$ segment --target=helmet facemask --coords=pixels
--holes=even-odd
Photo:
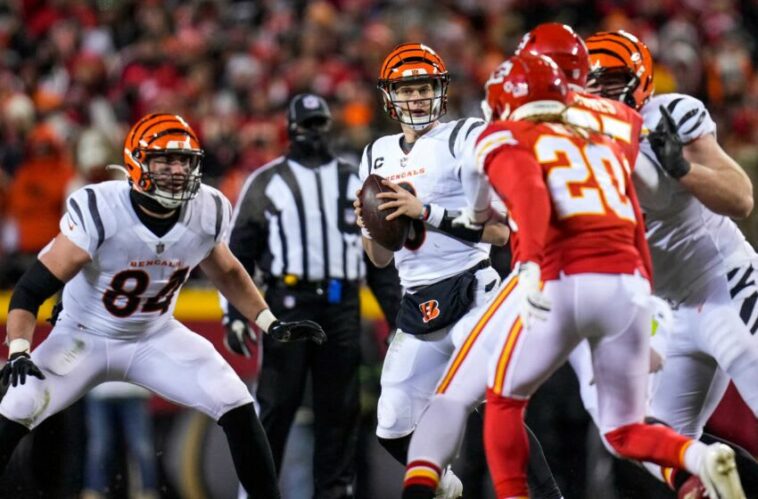
[[[200,168],[201,159],[203,155],[202,151],[189,151],[181,149],[166,149],[160,150],[141,151],[145,160],[139,162],[142,169],[140,184],[136,186],[137,190],[153,199],[166,208],[175,209],[196,196],[200,188],[202,175]],[[184,171],[178,172],[174,164],[179,161],[187,164],[182,166]]]
[[[379,87],[383,97],[385,108],[390,117],[418,131],[424,130],[446,113],[447,103],[447,93],[448,79],[446,74],[440,76],[402,79],[390,82],[380,82]]]
[[[635,109],[639,107],[634,98],[634,92],[640,83],[640,79],[627,68],[622,66],[614,68],[598,68],[591,71],[588,77],[587,92],[606,98],[619,101]]]

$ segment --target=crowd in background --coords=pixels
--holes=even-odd
[[[290,97],[307,89],[327,97],[335,115],[335,146],[344,156],[355,158],[364,145],[393,125],[384,117],[375,84],[381,58],[397,43],[411,40],[427,43],[442,55],[452,75],[448,118],[478,114],[483,84],[492,68],[514,50],[522,34],[541,21],[564,21],[585,36],[600,30],[626,29],[644,39],[656,57],[656,92],[686,92],[704,100],[719,125],[719,141],[753,175],[758,167],[758,80],[756,75],[758,4],[755,0],[641,0],[633,2],[606,0],[423,0],[419,1],[345,0],[168,1],[148,0],[10,0],[0,4],[0,257],[0,287],[11,287],[23,266],[55,234],[66,194],[83,183],[121,175],[105,165],[122,163],[121,144],[129,124],[148,111],[175,112],[187,118],[198,132],[207,154],[203,162],[204,182],[218,187],[234,201],[245,176],[281,153],[286,142],[283,108]],[[752,242],[758,240],[758,227],[749,221],[743,226]]]

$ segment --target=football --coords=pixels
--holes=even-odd
[[[411,220],[406,215],[390,221],[384,219],[393,209],[379,210],[378,206],[389,200],[377,199],[376,195],[382,192],[393,192],[390,188],[382,184],[383,177],[371,173],[366,179],[361,189],[362,218],[365,226],[373,239],[382,246],[392,251],[397,251],[402,248],[409,234]]]

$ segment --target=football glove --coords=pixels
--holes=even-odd
[[[657,159],[664,171],[674,179],[679,179],[691,171],[691,164],[683,157],[683,144],[677,132],[678,128],[669,112],[664,106],[660,106],[661,118],[655,130],[648,133],[648,140],[654,152]]]
[[[535,320],[546,320],[551,309],[551,302],[545,295],[540,288],[541,272],[539,265],[534,262],[527,262],[519,264],[518,275],[518,287],[521,295],[520,314],[524,329],[528,329],[533,324]]]
[[[240,355],[247,357],[251,357],[251,345],[257,344],[257,335],[255,331],[244,318],[225,315],[223,321],[225,331],[224,344],[228,351]]]
[[[452,227],[462,227],[469,230],[481,230],[484,224],[491,218],[492,212],[490,207],[481,211],[476,211],[469,207],[464,207],[458,216],[452,220]]]
[[[327,339],[326,335],[320,325],[310,320],[287,322],[276,320],[271,325],[268,330],[268,334],[273,338],[282,342],[305,341],[309,340],[319,345],[323,344]]]
[[[25,384],[27,376],[33,376],[41,379],[45,379],[44,375],[31,359],[29,354],[25,352],[17,352],[12,354],[7,362],[0,371],[0,379],[5,386],[10,384],[15,387],[19,384]]]

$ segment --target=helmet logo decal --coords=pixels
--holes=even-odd
[[[304,107],[307,109],[318,109],[319,105],[319,100],[316,96],[310,95],[309,95],[304,98],[302,102]]]

